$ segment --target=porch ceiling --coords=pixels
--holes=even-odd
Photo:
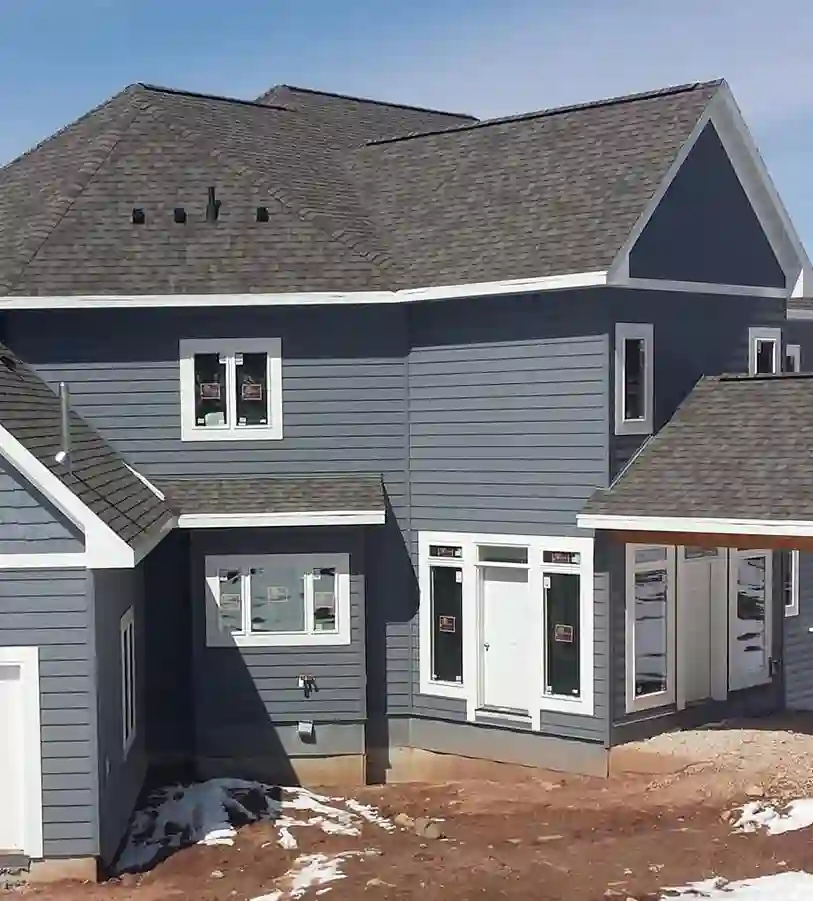
[[[813,549],[813,375],[790,374],[773,376],[724,376],[703,378],[667,424],[643,448],[609,488],[597,491],[588,501],[578,519],[580,527],[613,532],[620,540],[637,543],[663,543],[750,548]]]

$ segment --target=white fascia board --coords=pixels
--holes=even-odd
[[[87,568],[87,558],[85,553],[78,552],[76,553],[56,553],[4,554],[0,555],[0,570],[46,569]]]
[[[43,495],[84,533],[87,565],[91,565],[91,560],[104,562],[95,564],[108,568],[129,567],[133,565],[133,552],[129,545],[122,539],[94,513],[52,472],[17,440],[6,428],[0,425],[0,455],[29,483]]]
[[[723,84],[712,98],[670,167],[660,185],[634,226],[608,272],[607,285],[705,293],[730,294],[786,298],[794,291],[813,288],[811,264],[798,234],[775,188],[748,128],[728,86]],[[686,282],[666,282],[629,278],[629,255],[709,121],[713,125],[765,234],[786,276],[786,289],[714,285]]]
[[[385,523],[386,517],[385,511],[371,510],[373,511],[344,511],[238,514],[183,514],[179,516],[177,525],[182,528],[251,528],[274,527],[324,526],[363,525],[380,525]]]
[[[577,523],[580,528],[617,531],[741,535],[776,537],[813,537],[813,521],[791,521],[676,517],[630,516],[599,514],[578,514]]]
[[[426,287],[393,291],[361,292],[283,293],[279,294],[130,295],[22,296],[0,298],[0,309],[25,310],[162,308],[307,306],[312,305],[400,304],[425,301],[539,292],[603,286],[607,283],[607,273],[603,271],[568,273],[552,276],[490,282]]]

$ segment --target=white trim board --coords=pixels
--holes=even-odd
[[[87,554],[80,552],[75,553],[36,553],[4,554],[0,555],[0,570],[42,569],[87,568]]]
[[[808,321],[813,320],[813,308],[799,308],[789,303],[786,313],[786,318],[789,320],[806,320]]]
[[[23,796],[24,810],[24,853],[33,859],[41,859],[43,855],[42,761],[40,699],[39,648],[29,647],[0,647],[0,664],[19,666],[23,698],[23,734],[25,761]]]
[[[602,530],[641,532],[668,532],[706,534],[746,535],[780,537],[813,537],[813,521],[797,521],[671,517],[594,514],[578,514],[577,521],[579,528]]]
[[[386,522],[386,511],[370,510],[366,511],[329,511],[307,512],[239,514],[198,513],[194,514],[180,514],[177,525],[182,528],[251,528],[276,527],[321,526],[364,525],[380,525]]]

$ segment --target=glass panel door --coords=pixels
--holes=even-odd
[[[770,680],[772,585],[771,572],[772,556],[770,551],[738,551],[732,553],[730,616],[729,665],[729,683],[732,690],[740,689],[762,684]]]

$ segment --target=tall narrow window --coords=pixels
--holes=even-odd
[[[580,695],[580,581],[579,574],[561,573],[549,573],[544,576],[545,602],[545,678],[544,691],[546,695],[576,698]]]
[[[431,639],[431,673],[433,681],[461,683],[463,678],[462,586],[463,582],[462,568],[445,565],[430,567],[430,597],[432,626]]]
[[[647,434],[652,431],[653,411],[653,327],[649,324],[636,324],[620,323],[616,325],[615,380],[616,434]]]
[[[123,752],[126,757],[132,745],[136,734],[137,712],[136,667],[136,653],[134,619],[133,607],[130,607],[120,620],[121,707]]]
[[[749,374],[754,375],[774,374],[780,372],[781,329],[773,328],[754,327],[749,329]]]
[[[797,373],[801,372],[801,345],[787,345],[785,349],[785,363],[784,372]]]
[[[794,616],[799,614],[799,584],[800,554],[798,550],[783,553],[783,595],[785,616]]]

